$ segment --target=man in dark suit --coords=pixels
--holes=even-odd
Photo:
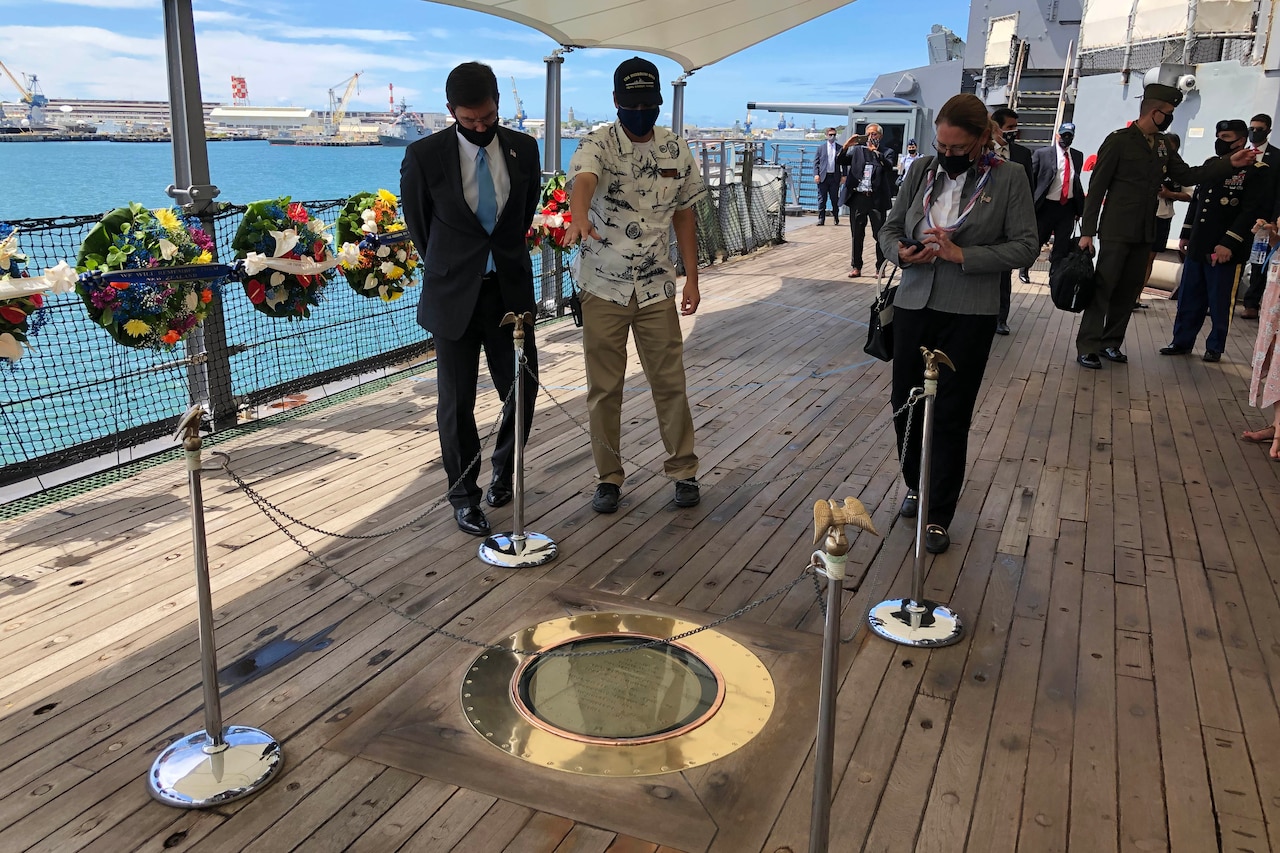
[[[1000,129],[1001,139],[997,140],[997,153],[1006,160],[1019,165],[1024,169],[1030,188],[1034,190],[1032,154],[1030,150],[1016,142],[1019,133],[1018,124],[1018,115],[1014,110],[1007,108],[999,108],[992,115],[992,119]],[[1010,311],[1012,271],[1007,271],[1001,275],[1000,286],[1000,308],[996,330],[996,334],[1005,335],[1011,334],[1007,321]],[[1029,268],[1020,268],[1019,279],[1024,283],[1029,283]]]
[[[891,149],[880,150],[871,146],[873,135],[869,132],[865,139],[856,133],[846,142],[838,156],[839,167],[846,174],[840,200],[849,207],[852,246],[850,279],[861,276],[862,259],[866,226],[870,221],[876,256],[876,271],[884,264],[885,256],[879,244],[878,237],[887,212],[892,205],[896,182],[895,178],[896,156]],[[877,147],[881,141],[879,125],[871,125],[868,131],[873,131]]]
[[[819,146],[814,159],[814,176],[818,191],[818,225],[825,225],[826,209],[829,199],[835,225],[839,226],[839,192],[845,173],[838,160],[841,148],[837,138],[837,131],[833,126],[826,129],[826,142]]]
[[[1138,120],[1112,133],[1102,142],[1091,177],[1081,224],[1080,249],[1092,252],[1095,234],[1100,240],[1093,298],[1083,312],[1076,339],[1078,365],[1088,369],[1101,369],[1101,358],[1120,364],[1129,361],[1121,349],[1133,309],[1142,291],[1149,252],[1155,236],[1158,190],[1166,176],[1181,185],[1222,182],[1255,158],[1247,148],[1209,159],[1199,167],[1188,166],[1164,136],[1183,97],[1180,89],[1155,82],[1144,87]]]
[[[1249,142],[1260,154],[1260,162],[1266,163],[1271,181],[1264,217],[1274,221],[1280,213],[1280,149],[1268,143],[1268,139],[1272,126],[1272,117],[1266,114],[1257,114],[1250,120]],[[1249,267],[1249,284],[1241,299],[1243,307],[1242,318],[1257,320],[1266,282],[1265,269],[1260,265],[1252,263]]]
[[[479,505],[481,492],[477,484],[481,445],[474,414],[480,351],[484,350],[489,372],[499,396],[506,400],[492,458],[492,481],[484,498],[495,508],[511,501],[514,470],[514,406],[508,397],[515,375],[512,329],[499,327],[504,314],[536,311],[531,260],[525,239],[541,194],[539,153],[536,141],[528,135],[498,126],[498,88],[491,67],[470,61],[455,68],[446,79],[446,96],[455,126],[409,145],[402,166],[402,206],[406,224],[422,259],[423,283],[416,321],[433,336],[438,390],[437,421],[443,463],[450,485],[448,496],[459,528],[474,535],[487,536],[490,526]],[[528,328],[525,341],[530,376],[524,376],[524,435],[532,423],[537,367],[533,328]]]
[[[1058,131],[1055,145],[1042,148],[1034,152],[1032,159],[1033,199],[1036,211],[1038,236],[1041,247],[1053,236],[1051,264],[1070,253],[1074,228],[1084,209],[1084,193],[1080,177],[1083,165],[1083,153],[1071,147],[1076,130],[1074,123],[1064,123]]]

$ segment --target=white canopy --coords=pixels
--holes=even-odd
[[[665,56],[680,63],[686,72],[694,71],[845,5],[854,0],[659,0],[593,0],[588,4],[577,0],[433,0],[448,5],[488,13],[535,28],[564,46],[628,49]]]

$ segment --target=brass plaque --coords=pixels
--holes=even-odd
[[[763,664],[746,647],[715,631],[704,631],[676,643],[648,648],[635,648],[655,639],[664,639],[697,627],[677,619],[643,614],[592,613],[545,622],[509,636],[504,644],[513,650],[567,652],[574,656],[541,656],[487,651],[473,662],[462,687],[462,707],[471,726],[497,748],[532,763],[585,775],[630,776],[676,772],[713,761],[749,742],[767,723],[774,703],[773,682]]]

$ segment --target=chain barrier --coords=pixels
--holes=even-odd
[[[543,394],[568,421],[587,437],[590,442],[598,444],[630,466],[653,476],[666,476],[665,472],[652,469],[625,455],[602,440],[592,436],[589,427],[582,424],[551,392],[549,388],[541,383],[537,376],[531,373]],[[827,469],[834,460],[848,453],[851,448],[869,442],[869,438],[864,437],[852,445],[844,448],[829,458],[825,457],[807,467],[787,472],[764,480],[750,480],[734,487],[739,489],[770,485],[778,482],[797,479],[805,474]],[[890,417],[895,418],[923,397],[923,388],[915,388],[904,405]],[[717,484],[704,484],[699,482],[702,491],[712,491]],[[910,428],[910,420],[908,420],[908,437]]]
[[[386,602],[333,567],[297,537],[281,519],[321,535],[348,540],[369,540],[399,533],[413,526],[445,504],[454,490],[481,461],[484,449],[501,425],[502,413],[513,399],[516,383],[513,381],[496,420],[483,441],[481,450],[475,455],[459,480],[452,484],[446,494],[410,520],[394,528],[367,534],[347,534],[329,531],[308,523],[285,511],[258,492],[231,468],[229,454],[216,451],[211,454],[222,458],[222,469],[276,528],[288,538],[316,564],[357,593],[392,613],[428,631],[479,649],[525,656],[558,657],[591,657],[630,653],[672,644],[701,632],[719,627],[792,590],[807,577],[812,579],[816,599],[825,621],[826,604],[819,578],[818,566],[807,564],[800,575],[782,587],[708,624],[674,636],[623,648],[583,652],[544,652],[517,650],[504,645],[483,643],[449,631],[442,626],[430,624]],[[561,414],[592,441],[597,441],[590,432],[551,392],[525,361],[521,367]],[[810,472],[827,468],[832,460],[820,460],[812,465],[767,479],[747,481],[736,488],[762,486],[785,480],[793,480]],[[912,410],[924,396],[923,388],[912,389],[905,403],[891,414],[891,421]],[[601,443],[633,467],[654,475],[666,476]],[[909,414],[905,427],[902,453],[907,452],[913,419]],[[881,565],[869,582],[874,588],[882,579],[888,563]],[[841,640],[847,644],[856,637],[856,633]],[[846,454],[850,448],[844,448],[839,455]]]
[[[482,642],[454,633],[439,625],[433,625],[387,602],[332,566],[304,543],[273,514],[267,501],[255,493],[248,496],[274,526],[324,570],[357,593],[391,613],[434,634],[438,634],[451,640],[486,651],[508,653],[523,657],[567,658],[604,656],[628,653],[670,645],[702,632],[714,629],[747,613],[787,593],[812,573],[812,566],[806,565],[800,575],[785,585],[712,622],[664,639],[657,639],[624,648],[576,652],[532,651],[512,648],[506,645]]]
[[[369,534],[346,534],[325,530],[310,524],[292,515],[267,499],[255,490],[230,467],[231,459],[229,454],[217,451],[211,454],[222,459],[222,469],[253,502],[260,507],[268,507],[275,513],[292,523],[319,534],[335,538],[351,540],[369,540],[395,534],[406,530],[443,506],[458,486],[475,467],[479,465],[484,453],[484,449],[500,427],[507,405],[513,401],[516,385],[513,381],[496,420],[481,444],[481,448],[473,458],[458,480],[453,483],[442,498],[438,498],[410,520],[394,528]]]

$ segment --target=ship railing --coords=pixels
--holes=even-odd
[[[128,349],[117,344],[92,321],[76,293],[48,297],[26,355],[16,362],[0,361],[0,505],[74,479],[169,449],[175,424],[191,403],[203,403],[210,412],[214,431],[280,421],[299,405],[354,395],[422,368],[434,356],[430,337],[415,321],[421,285],[407,287],[402,298],[390,303],[357,294],[338,273],[309,318],[293,322],[270,317],[255,310],[238,281],[223,282],[217,307],[200,331],[171,352]],[[697,208],[700,267],[783,240],[781,179],[755,186],[749,201],[740,184],[713,186]],[[102,215],[11,220],[20,231],[20,245],[33,272],[75,258],[80,244]],[[572,288],[573,257],[556,273],[539,252],[532,255],[540,320],[566,315]],[[225,259],[245,206],[226,204],[206,225]],[[313,216],[333,225],[346,199],[302,202]],[[298,444],[300,455],[323,452],[323,447]]]

